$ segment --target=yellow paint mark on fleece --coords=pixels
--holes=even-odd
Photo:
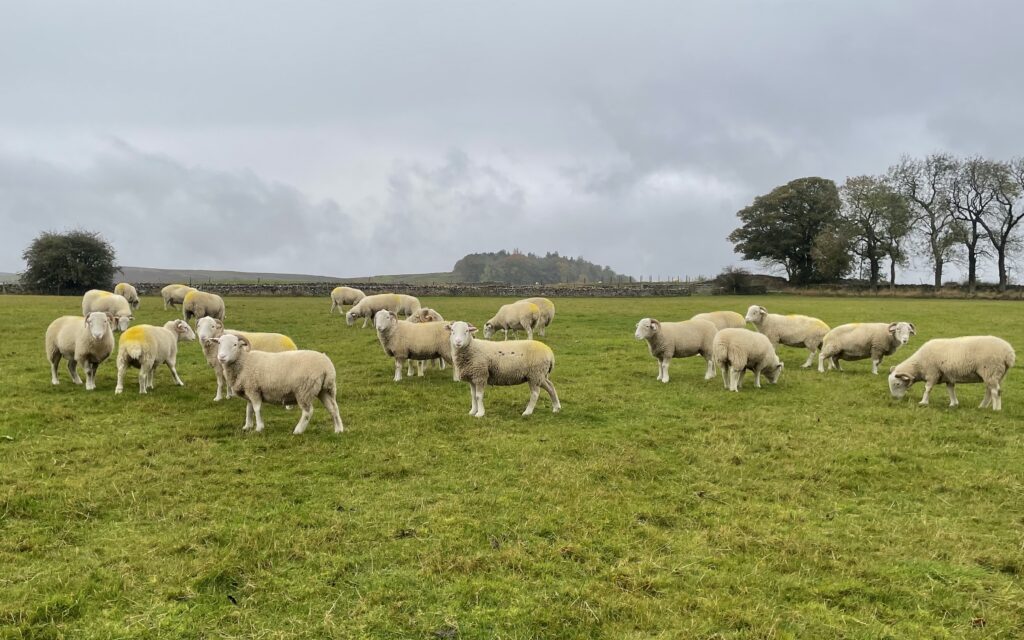
[[[113,295],[111,292],[100,290],[97,296],[101,298],[106,297]]]
[[[279,340],[282,350],[297,350],[297,346],[289,336],[281,335]]]
[[[194,295],[197,291],[198,290],[192,289],[186,293],[183,299],[183,302],[189,301]]]
[[[540,314],[540,309],[538,305],[534,303],[529,303],[529,307],[530,311]]]
[[[121,343],[130,342],[141,342],[145,340],[146,336],[146,330],[144,326],[138,325],[128,328],[121,336]]]

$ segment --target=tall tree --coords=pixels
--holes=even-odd
[[[1024,158],[1017,158],[1009,162],[994,162],[992,169],[993,176],[992,185],[994,200],[987,214],[983,216],[981,222],[996,254],[998,274],[998,286],[1000,291],[1005,291],[1008,283],[1007,254],[1017,241],[1015,234],[1018,225],[1024,217],[1024,203],[1020,200],[1024,192]]]
[[[794,180],[773,190],[767,194],[755,198],[754,202],[737,213],[743,225],[728,236],[736,251],[749,260],[761,260],[781,265],[786,271],[790,281],[796,284],[820,282],[830,279],[835,270],[834,263],[819,269],[826,254],[818,251],[818,266],[815,261],[814,246],[818,236],[834,228],[839,222],[840,201],[836,184],[830,180],[817,177],[807,177]],[[834,237],[822,238],[822,244],[832,246]]]
[[[843,205],[842,215],[852,239],[851,247],[854,254],[863,260],[869,267],[869,281],[873,291],[877,291],[880,278],[882,260],[893,253],[893,248],[898,244],[896,236],[907,235],[905,229],[909,229],[909,209],[905,199],[890,187],[883,178],[872,176],[849,177],[841,189]],[[891,271],[894,280],[894,261]]]
[[[977,270],[979,257],[986,255],[985,248],[981,241],[987,234],[985,219],[990,213],[995,197],[996,164],[988,160],[977,156],[959,162],[951,183],[950,198],[954,217],[960,222],[963,232],[959,242],[964,246],[968,268],[968,291],[972,293],[977,289]]]
[[[935,288],[941,287],[944,267],[955,255],[958,228],[950,202],[950,184],[956,171],[956,161],[950,154],[934,153],[921,160],[904,157],[888,170],[888,178],[894,189],[906,198],[912,209],[915,224],[918,229],[917,239],[924,248],[933,271]]]
[[[21,274],[21,282],[32,291],[55,294],[79,294],[94,288],[107,289],[111,288],[113,275],[117,270],[115,263],[116,255],[112,246],[97,233],[77,229],[68,233],[43,232],[22,253],[27,265],[26,271]]]

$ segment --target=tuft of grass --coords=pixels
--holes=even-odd
[[[154,393],[138,396],[131,371],[125,394],[115,397],[113,361],[101,365],[96,393],[72,385],[62,368],[60,385],[52,388],[43,351],[44,328],[57,315],[77,313],[75,298],[0,296],[0,322],[7,330],[0,354],[0,637],[257,637],[594,638],[1020,637],[1024,635],[1022,483],[1024,386],[1017,370],[1006,379],[1003,413],[978,410],[982,386],[962,385],[960,409],[949,410],[940,391],[929,408],[889,399],[884,376],[872,376],[869,362],[844,363],[845,374],[800,370],[806,352],[781,348],[787,367],[778,385],[728,394],[719,379],[705,382],[700,359],[675,360],[668,385],[655,381],[656,363],[631,333],[641,316],[683,320],[696,312],[765,302],[771,312],[812,314],[830,322],[910,320],[919,328],[913,343],[884,364],[895,364],[930,337],[990,333],[1024,345],[1024,317],[1011,302],[788,297],[746,298],[557,299],[558,313],[546,340],[557,354],[553,377],[565,409],[555,416],[544,393],[532,418],[519,417],[529,392],[522,387],[487,389],[487,417],[471,419],[468,387],[435,370],[398,384],[371,328],[347,327],[326,299],[228,298],[228,325],[238,329],[287,332],[300,346],[329,353],[338,368],[345,433],[336,437],[321,406],[304,436],[290,436],[298,412],[267,406],[265,434],[242,434],[243,402],[212,402],[216,383],[196,344],[183,344],[178,367],[187,387],[173,387],[166,369],[158,370]],[[423,299],[447,318],[481,322],[506,300],[480,298]],[[148,296],[137,313],[137,322],[159,324],[176,315]]]

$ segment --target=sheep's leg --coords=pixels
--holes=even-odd
[[[402,369],[406,359],[395,357],[395,372],[393,380],[397,382],[402,380]]]
[[[720,366],[723,382],[724,388],[727,390],[731,390],[731,386],[730,382],[731,378],[731,367],[727,361]]]
[[[704,378],[706,380],[710,380],[714,378],[716,373],[715,368],[714,362],[712,358],[706,358],[706,372]]]
[[[262,403],[262,399],[258,394],[253,394],[253,396],[250,400],[250,405],[254,414],[256,423],[256,432],[258,433],[264,430],[264,424],[261,412]]]
[[[950,400],[950,407],[953,408],[958,406],[958,400],[956,396],[955,388],[955,384],[951,382],[947,382],[946,385]]]
[[[470,382],[471,402],[471,410],[468,415],[474,416],[476,415],[477,407],[477,402],[476,385],[474,382]]]
[[[809,354],[807,359],[801,368],[809,368],[812,366],[814,358],[818,350],[816,347],[812,348],[813,347],[807,347],[809,351]]]
[[[835,356],[831,358],[831,367],[836,369],[840,371],[843,371],[838,356]]]
[[[98,366],[96,364],[86,361],[81,364],[85,370],[86,376],[86,390],[95,390],[96,386],[95,379]]]
[[[362,326],[364,329],[367,327],[368,320],[369,318],[368,316],[364,316],[364,322]]]
[[[140,369],[146,371],[145,379],[147,388],[151,389],[155,388],[155,370],[156,364],[153,358],[143,362],[143,367]]]
[[[413,368],[414,370],[414,365],[412,359],[406,361],[406,377],[412,377],[414,373]]]
[[[301,435],[307,427],[311,418],[313,411],[313,405],[311,401],[307,400],[298,403],[301,410],[301,415],[298,423],[293,431],[293,435]]]
[[[537,324],[537,329],[541,337],[545,337],[546,334],[545,329],[545,323],[541,322]]]
[[[226,386],[225,381],[225,377],[222,368],[219,364],[215,364],[214,367],[217,383],[217,392],[213,401],[219,401],[224,398],[223,389]],[[230,393],[230,388],[228,390]]]
[[[668,371],[670,363],[670,361],[668,358],[660,359],[659,365],[660,369],[660,380],[664,383],[669,383],[669,375]]]
[[[245,423],[242,429],[244,431],[248,431],[252,428],[253,422],[253,413],[254,415],[253,407],[251,402],[247,401],[246,404],[246,414]]]
[[[332,304],[329,313],[333,315],[338,306],[336,302],[332,298]]]
[[[166,365],[170,371],[175,382],[179,386],[185,386],[185,383],[181,379],[176,370],[176,359],[166,361]]]
[[[733,367],[730,372],[730,381],[729,390],[735,392],[739,392],[740,379],[744,371],[743,369],[736,370],[737,368]]]
[[[71,377],[73,384],[82,384],[83,382],[79,375],[77,371],[77,361],[73,358],[69,358],[67,361],[67,367]]]
[[[475,392],[477,399],[477,410],[476,417],[482,417],[485,415],[484,404],[483,400],[484,390],[486,383],[478,384]]]
[[[149,382],[148,377],[151,373],[145,361],[140,364],[139,375],[139,394],[146,394],[149,386]]]
[[[553,413],[559,412],[561,408],[560,402],[558,398],[557,393],[553,384],[550,380],[545,379],[541,384],[541,385],[548,393],[552,403],[552,409]]]
[[[533,329],[534,329],[533,325],[527,325],[525,329],[527,333],[527,339],[532,340],[533,338]]]
[[[879,375],[878,367],[881,363],[883,358],[880,354],[874,353],[872,356],[872,373],[875,375]]]
[[[344,429],[343,423],[340,414],[334,391],[333,389],[323,389],[319,395],[319,399],[329,413],[333,423],[335,433],[342,433]]]
[[[460,380],[459,371],[453,359],[451,363],[452,365],[452,372],[453,376],[452,379],[457,382]]]
[[[825,373],[825,369],[824,365],[825,357],[823,352],[819,352],[818,357],[818,369],[819,373]],[[831,365],[831,360],[830,363]]]
[[[997,411],[1001,411],[1001,382],[996,382],[991,392],[991,405],[993,410]]]
[[[531,381],[529,384],[530,390],[530,398],[525,410],[522,415],[524,416],[528,416],[532,414],[536,405],[539,395],[540,388],[539,385]]]
[[[58,367],[61,357],[60,351],[57,351],[47,355],[51,366],[51,383],[54,385],[59,385],[58,371]]]
[[[126,372],[126,363],[119,358],[117,362],[117,379],[115,387],[115,394],[120,394],[123,392],[124,380]]]
[[[761,379],[761,369],[759,368],[754,370],[754,387],[760,389],[761,387],[760,381]]]
[[[918,404],[923,406],[929,404],[929,399],[930,393],[932,389],[936,382],[931,380],[926,380],[923,395],[921,400]]]
[[[423,377],[425,374],[425,369],[428,362],[420,360],[421,361],[417,361],[417,377]]]
[[[987,381],[985,387],[985,391],[981,402],[978,408],[985,408],[989,406],[992,402],[992,388]]]

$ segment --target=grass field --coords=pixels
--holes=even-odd
[[[778,385],[729,395],[718,380],[705,383],[701,359],[675,360],[669,385],[656,382],[656,363],[632,334],[640,316],[679,319],[713,308],[744,310],[753,298],[562,300],[548,336],[558,361],[552,377],[565,409],[554,415],[544,393],[532,418],[519,417],[529,395],[526,387],[488,389],[486,418],[471,419],[468,387],[437,371],[397,384],[373,332],[328,315],[327,299],[227,298],[229,326],[287,332],[303,347],[326,351],[338,366],[344,434],[335,436],[320,405],[305,436],[291,436],[298,412],[265,407],[266,433],[242,435],[243,402],[213,403],[215,381],[196,344],[183,345],[178,368],[188,387],[174,387],[165,368],[157,371],[155,392],[140,398],[132,371],[124,395],[115,397],[113,361],[101,365],[96,393],[71,384],[62,365],[60,386],[52,388],[42,346],[45,327],[56,315],[77,313],[78,299],[0,296],[0,562],[0,637],[7,638],[378,638],[864,638],[1024,638],[1024,373],[1009,373],[1002,414],[977,409],[982,385],[960,386],[961,408],[948,410],[944,389],[936,389],[930,407],[918,407],[920,383],[906,403],[890,400],[884,376],[871,376],[869,362],[847,363],[844,374],[799,370],[806,352],[782,348],[786,369]],[[931,337],[992,332],[1024,346],[1024,315],[1016,302],[786,298],[758,298],[772,311],[816,314],[828,322],[907,319],[920,333],[884,370]],[[424,299],[450,319],[486,320],[499,299]],[[172,317],[155,298],[145,298],[136,321],[158,324]]]

